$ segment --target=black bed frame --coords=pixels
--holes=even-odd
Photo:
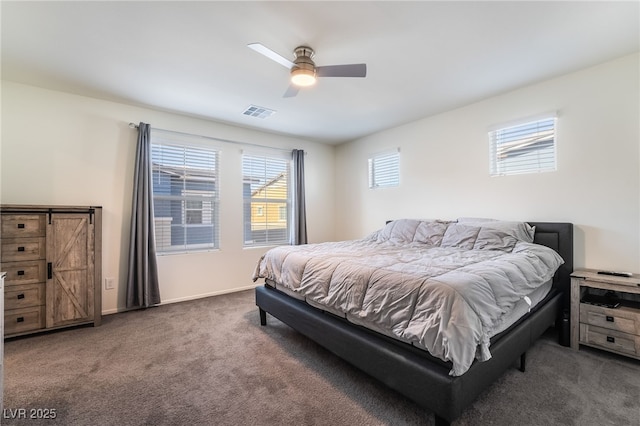
[[[553,248],[561,255],[565,262],[555,275],[552,291],[538,306],[507,330],[491,339],[491,359],[484,362],[474,362],[468,371],[457,377],[448,375],[452,365],[430,356],[427,352],[348,322],[344,319],[323,311],[291,297],[267,285],[256,287],[256,303],[259,308],[261,325],[266,325],[266,312],[272,315],[299,332],[305,335],[343,359],[434,413],[436,425],[447,425],[455,419],[492,383],[520,358],[520,369],[524,372],[526,351],[547,329],[557,321],[563,309],[569,309],[570,275],[573,270],[573,227],[572,223],[529,222],[536,230],[534,242]]]

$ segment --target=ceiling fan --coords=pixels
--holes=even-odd
[[[310,86],[315,84],[317,78],[322,77],[366,77],[366,64],[352,64],[321,66],[316,66],[313,60],[315,53],[312,48],[305,46],[300,46],[294,49],[295,60],[291,61],[285,58],[279,54],[259,43],[250,43],[248,47],[274,61],[289,69],[291,74],[291,83],[283,97],[292,97],[296,95],[300,87]]]

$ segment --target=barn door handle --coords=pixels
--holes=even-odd
[[[48,279],[52,279],[52,264],[50,261],[47,265],[48,275]]]

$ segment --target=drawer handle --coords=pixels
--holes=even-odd
[[[17,228],[19,229],[23,229],[25,228],[25,224],[21,223],[19,223],[18,225],[17,223]]]
[[[17,299],[24,299],[25,297],[26,296],[22,293],[17,295]]]
[[[16,249],[20,252],[24,252],[25,251],[25,247],[21,246]]]
[[[52,279],[52,264],[50,261],[47,265],[47,273],[48,279]]]
[[[610,316],[606,316],[606,321],[609,322],[614,322],[614,317]]]
[[[23,276],[25,273],[25,271],[23,270],[18,270],[17,273],[18,276]]]
[[[19,323],[24,322],[24,317],[19,317],[15,320]]]
[[[615,338],[610,336],[607,336],[607,342],[611,343],[615,343]]]

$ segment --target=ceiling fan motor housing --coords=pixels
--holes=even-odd
[[[295,59],[293,62],[295,65],[294,70],[297,66],[297,68],[312,71],[315,75],[315,64],[313,60],[314,52],[310,47],[304,46],[298,46],[294,51]]]

